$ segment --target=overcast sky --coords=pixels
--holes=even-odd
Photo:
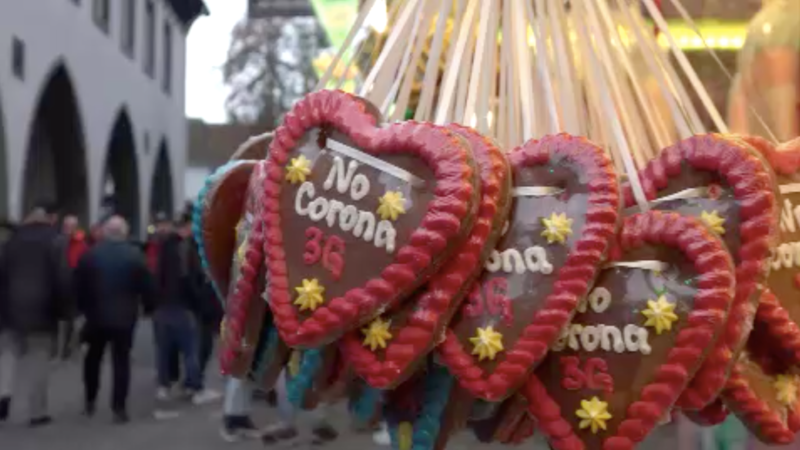
[[[186,92],[186,114],[190,117],[199,117],[208,122],[218,123],[226,120],[224,103],[227,91],[222,82],[221,67],[224,63],[230,40],[230,32],[233,26],[246,15],[246,0],[204,0],[211,13],[209,16],[199,18],[193,25],[188,36]]]

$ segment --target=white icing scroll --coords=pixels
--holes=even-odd
[[[800,193],[800,183],[792,183],[788,184],[780,185],[779,189],[780,189],[781,194]]]
[[[652,271],[663,271],[669,268],[669,264],[660,261],[650,260],[643,260],[639,261],[627,261],[611,262],[605,265],[606,268],[614,267],[618,267],[633,268]]]
[[[696,187],[694,188],[688,188],[670,195],[652,200],[650,203],[655,204],[676,200],[690,199],[695,198],[706,197],[708,196],[709,188],[707,187]]]
[[[424,184],[424,180],[401,168],[337,141],[329,138],[326,141],[326,147],[329,149],[349,157],[390,175],[400,180],[415,186],[419,186]]]
[[[540,197],[557,195],[565,191],[564,189],[550,186],[519,186],[512,189],[512,196],[517,197]]]

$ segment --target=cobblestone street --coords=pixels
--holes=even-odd
[[[105,368],[102,391],[97,415],[92,419],[82,416],[82,387],[79,359],[60,363],[55,372],[51,385],[50,409],[55,421],[49,427],[33,430],[27,428],[24,402],[18,402],[12,412],[12,421],[0,427],[0,450],[210,450],[229,448],[252,450],[264,448],[260,442],[248,442],[230,445],[224,443],[220,438],[221,402],[201,407],[186,405],[177,418],[158,421],[153,416],[154,402],[154,348],[149,321],[139,325],[133,357],[133,377],[129,406],[132,421],[126,425],[113,425],[108,407],[110,376],[109,367]],[[331,416],[332,422],[342,435],[337,441],[324,447],[331,450],[360,450],[388,448],[375,445],[369,434],[360,434],[350,431],[348,416],[343,405],[336,405]],[[697,450],[697,435],[679,442],[674,427],[668,426],[657,431],[640,447],[649,450]],[[450,441],[447,450],[496,450],[507,447],[496,445],[489,446],[477,443],[469,433],[462,433]],[[262,402],[255,402],[254,418],[259,426],[267,425],[276,418],[276,411]],[[293,443],[273,446],[278,449],[291,448],[297,449],[320,448],[311,445],[309,437]],[[527,450],[548,450],[547,446],[539,440],[521,446]],[[211,386],[221,391],[222,380],[212,372]],[[27,378],[22,373],[21,383]]]

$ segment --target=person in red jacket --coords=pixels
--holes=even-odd
[[[62,232],[64,236],[68,238],[67,251],[67,261],[70,268],[73,269],[77,267],[78,262],[83,255],[89,248],[87,241],[85,232],[80,229],[78,217],[72,214],[64,216],[62,224]]]

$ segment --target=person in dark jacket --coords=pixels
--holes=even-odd
[[[222,307],[210,282],[203,269],[198,248],[192,233],[192,208],[190,203],[184,212],[178,232],[182,238],[182,246],[181,250],[185,255],[187,262],[188,277],[187,281],[189,288],[188,295],[192,296],[191,303],[196,314],[198,349],[198,358],[202,390],[192,399],[199,404],[215,401],[222,397],[221,393],[209,388],[206,384],[205,373],[214,350],[214,346],[223,314]]]
[[[113,384],[111,405],[116,423],[124,423],[128,421],[126,402],[130,384],[130,364],[135,328],[142,308],[146,314],[152,312],[155,284],[142,253],[133,245],[128,242],[128,225],[121,216],[111,216],[103,226],[103,239],[82,257],[75,272],[75,284],[80,311],[85,316],[85,328],[84,337],[88,347],[84,361],[85,412],[89,417],[94,414],[100,383],[100,371],[103,355],[107,346],[111,346],[113,374]]]
[[[193,293],[189,255],[186,239],[178,232],[171,232],[161,243],[156,277],[158,288],[158,300],[154,318],[158,356],[158,376],[159,388],[157,394],[157,400],[164,402],[171,400],[170,389],[172,383],[170,365],[172,356],[176,350],[182,357],[184,373],[183,388],[197,402],[195,396],[203,390],[199,364],[198,326],[196,318],[197,307]]]
[[[34,208],[25,220],[4,245],[0,262],[0,352],[0,422],[8,419],[16,365],[24,367],[29,387],[28,395],[30,426],[46,425],[52,421],[47,411],[48,382],[53,360],[56,355],[57,342],[60,321],[71,320],[72,305],[63,304],[71,297],[64,294],[63,276],[59,274],[65,249],[59,246],[58,232],[55,227],[56,217],[52,210],[42,206]]]

